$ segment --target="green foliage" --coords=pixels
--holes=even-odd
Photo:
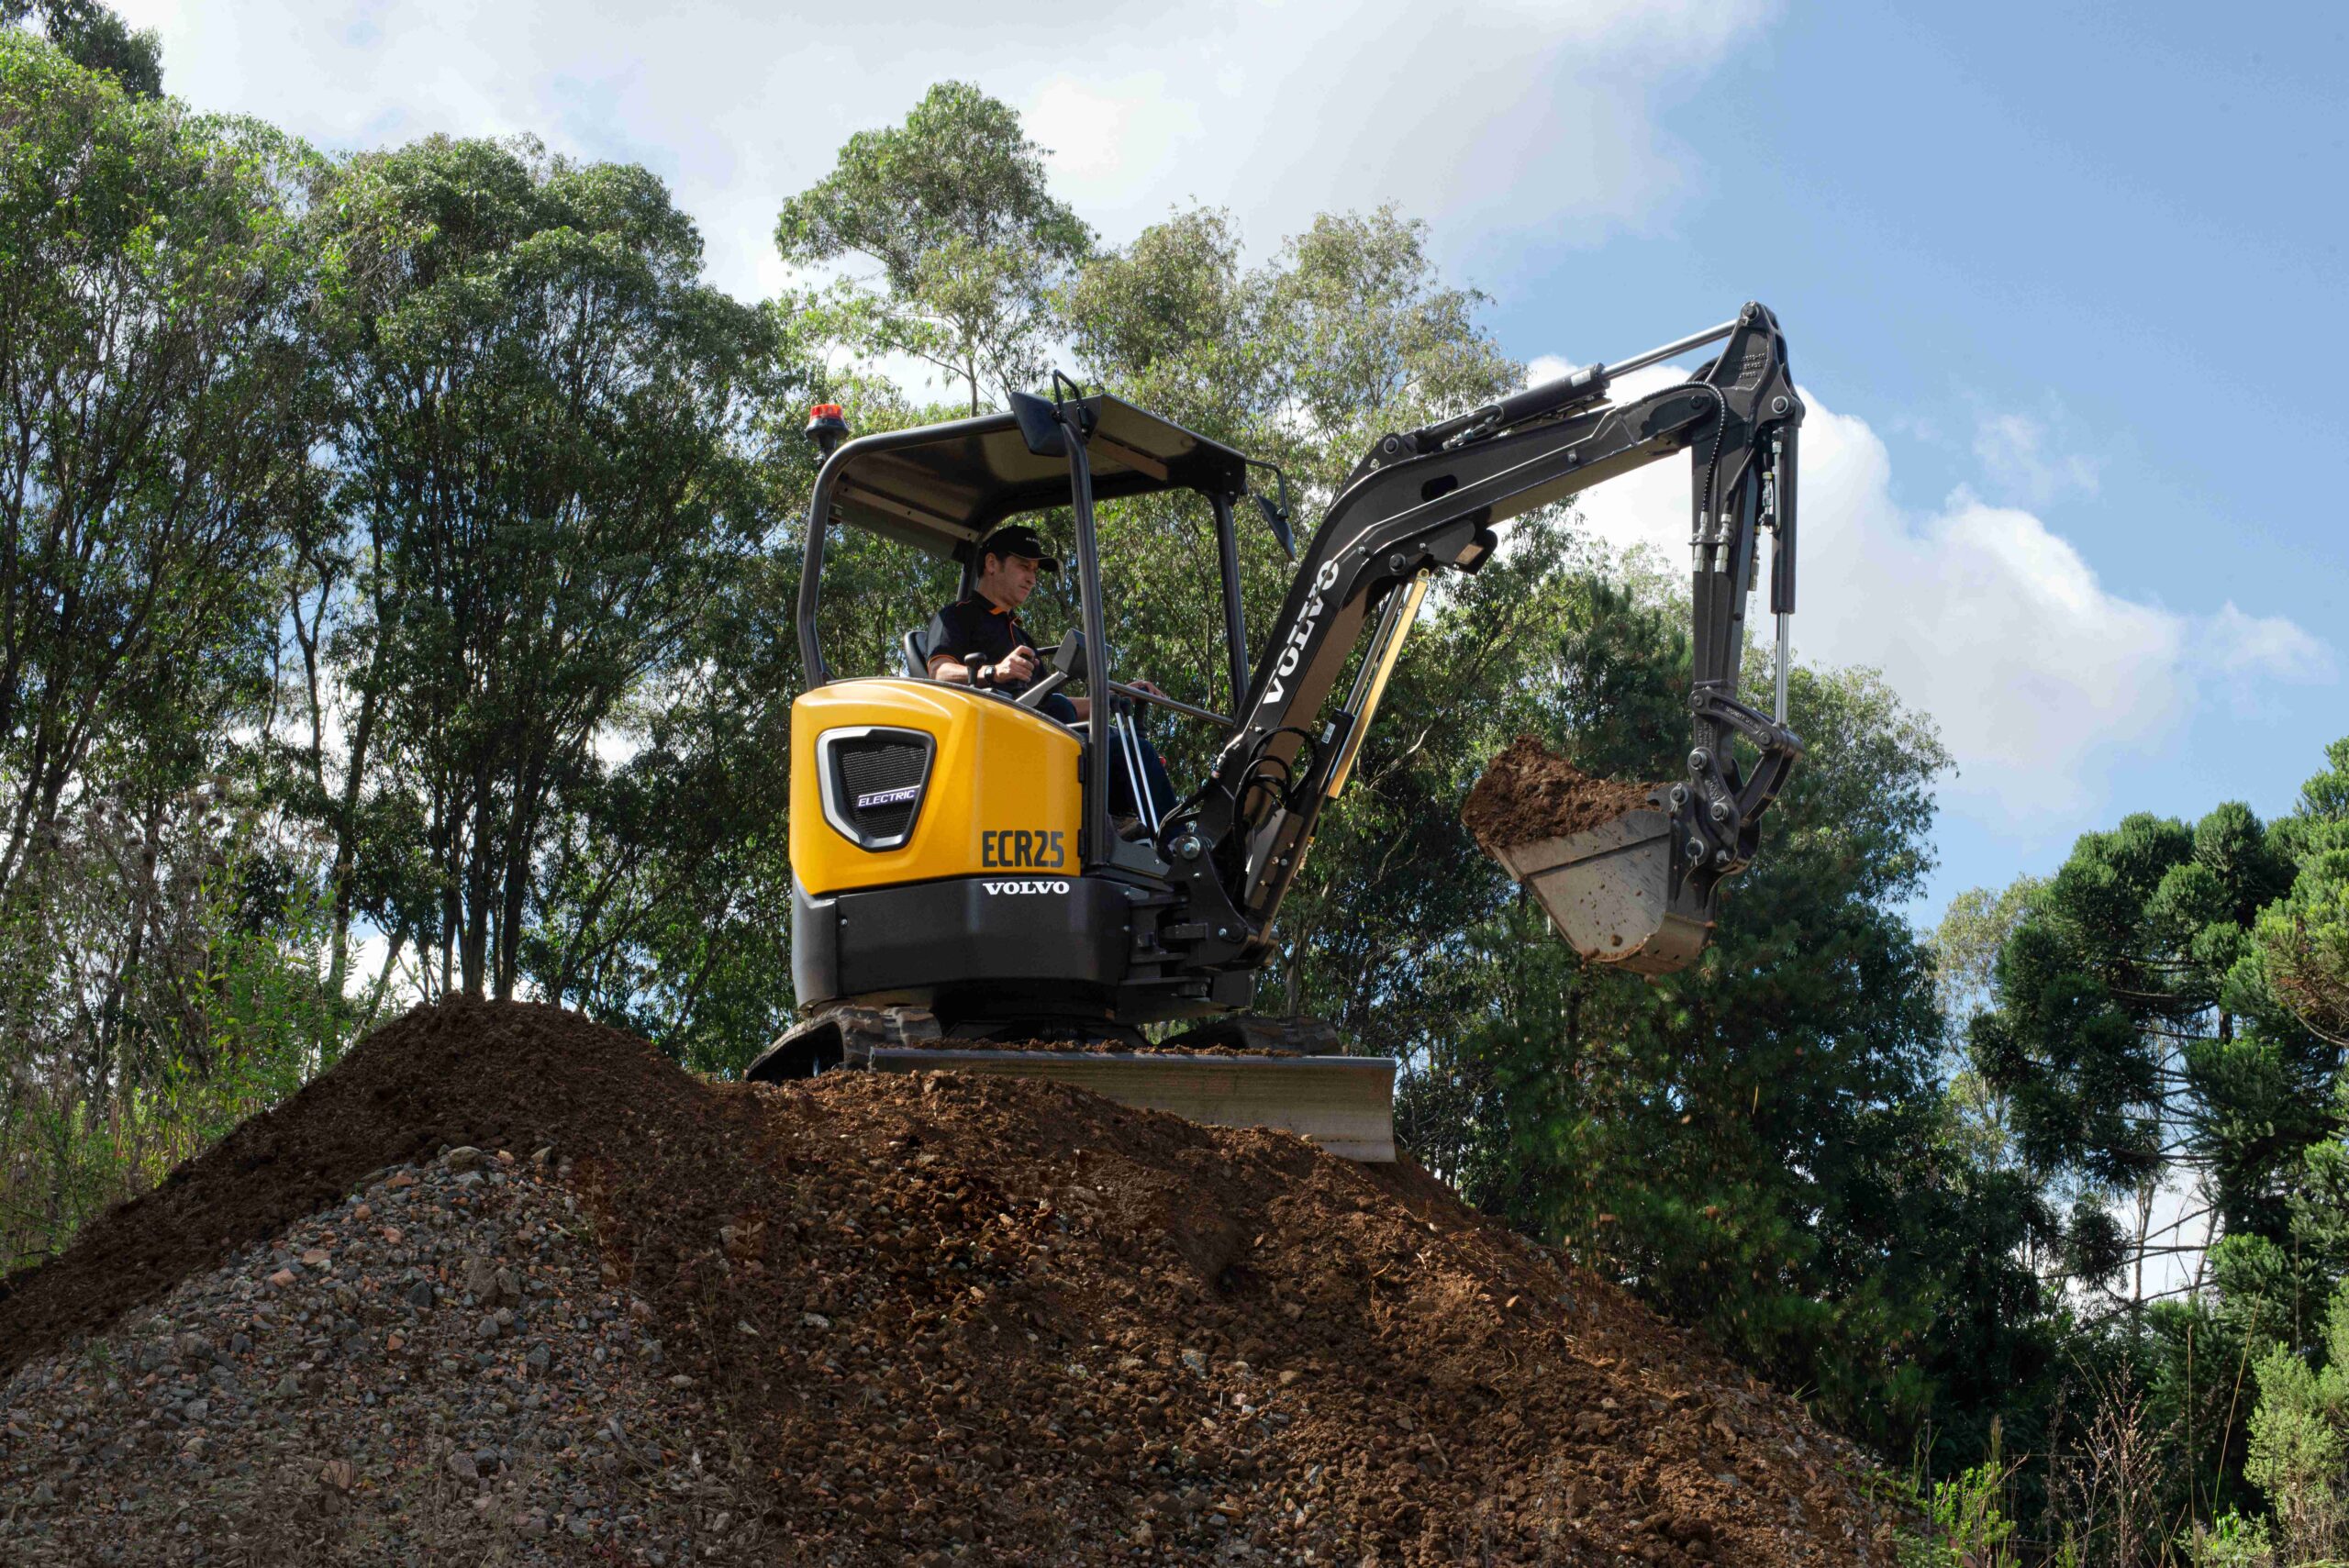
[[[762,496],[738,438],[774,367],[773,320],[700,283],[700,239],[655,178],[637,167],[573,164],[522,145],[433,139],[397,152],[354,157],[320,182],[312,232],[321,261],[311,324],[337,390],[333,434],[342,537],[318,554],[317,617],[341,617],[328,647],[355,717],[336,830],[351,843],[342,885],[374,884],[371,919],[439,955],[438,986],[512,995],[537,898],[540,852],[572,816],[603,810],[610,781],[596,745],[623,702],[681,660],[713,602],[729,596],[763,544]],[[371,833],[358,808],[374,793],[385,829]],[[322,769],[312,770],[316,794],[333,795]]]
[[[2231,1510],[2219,1516],[2205,1525],[2198,1521],[2181,1533],[2176,1543],[2192,1568],[2275,1568],[2276,1558],[2266,1519],[2245,1517]]]
[[[1899,1568],[2018,1568],[2017,1524],[2008,1514],[2007,1493],[2015,1467],[1999,1460],[1994,1435],[1991,1458],[1951,1478],[1919,1489],[1924,1525],[1921,1532],[1905,1532],[1899,1547]]]
[[[1028,139],[1014,110],[969,83],[950,82],[934,86],[899,127],[858,133],[844,147],[828,178],[785,204],[774,234],[785,260],[818,263],[854,252],[879,263],[885,293],[863,293],[874,346],[912,352],[968,384],[970,413],[979,413],[984,392],[1022,389],[1040,378],[1045,304],[1052,291],[1091,250],[1092,232],[1047,188],[1041,149]]]
[[[2268,1496],[2285,1560],[2295,1563],[2334,1555],[2349,1543],[2349,1284],[2343,1284],[2329,1305],[2321,1348],[2322,1364],[2314,1366],[2293,1348],[2277,1343],[2256,1363],[2258,1404],[2250,1419],[2246,1476]]]
[[[2329,770],[2310,779],[2304,787],[2295,836],[2299,865],[2288,894],[2263,913],[2257,923],[2251,967],[2299,1023],[2335,1045],[2349,1044],[2349,738],[2328,749]]]
[[[37,19],[43,36],[70,61],[85,70],[111,76],[125,92],[138,97],[155,98],[161,93],[161,45],[153,30],[132,32],[117,13],[95,0],[0,0],[0,26],[17,28]]]

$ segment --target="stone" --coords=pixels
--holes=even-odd
[[[451,1454],[446,1465],[453,1477],[471,1484],[480,1479],[479,1469],[473,1455],[468,1452],[460,1451]]]
[[[499,1324],[495,1315],[484,1315],[477,1323],[474,1331],[476,1338],[485,1340],[496,1339],[499,1331]]]
[[[461,1188],[471,1188],[482,1185],[484,1178],[480,1171],[466,1171],[454,1177],[454,1184]]]
[[[290,1270],[281,1268],[268,1276],[267,1282],[270,1285],[281,1289],[288,1288],[295,1283],[296,1277]]]
[[[1208,1369],[1208,1358],[1204,1352],[1195,1349],[1186,1349],[1181,1351],[1181,1359],[1183,1365],[1196,1374],[1205,1376]]]
[[[413,1305],[419,1307],[431,1307],[434,1300],[433,1285],[427,1280],[417,1280],[407,1290],[406,1298]]]
[[[498,1272],[495,1261],[479,1253],[468,1257],[463,1266],[462,1285],[483,1307],[495,1306],[500,1292]]]
[[[347,1460],[337,1459],[328,1461],[320,1467],[319,1479],[323,1485],[340,1492],[349,1493],[356,1484],[357,1471],[355,1464]]]
[[[444,1157],[444,1165],[453,1173],[464,1173],[477,1170],[484,1161],[484,1151],[473,1146],[460,1146],[450,1150]]]

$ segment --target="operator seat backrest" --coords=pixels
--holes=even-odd
[[[905,632],[901,639],[901,651],[907,679],[929,679],[926,628],[913,628]]]

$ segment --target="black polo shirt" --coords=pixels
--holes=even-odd
[[[974,674],[979,664],[997,664],[1017,647],[1037,647],[1015,614],[974,592],[940,610],[930,622],[926,638],[927,658],[933,662],[942,655],[970,667]],[[1011,680],[1007,674],[991,688],[1015,696],[1025,691],[1031,682]]]

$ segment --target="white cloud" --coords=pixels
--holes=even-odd
[[[1986,413],[1978,422],[1973,450],[1987,480],[2001,492],[2032,506],[2043,507],[2068,493],[2094,496],[2099,484],[2099,462],[2086,454],[2054,450],[2058,443],[2047,421],[2021,412]]]
[[[1799,608],[1794,623],[1797,651],[1814,662],[1879,667],[1907,702],[1934,717],[1961,770],[1947,794],[1954,804],[2009,817],[2054,816],[2099,803],[2114,767],[2174,744],[2195,708],[2217,686],[2276,679],[2330,681],[2335,674],[2331,650],[2287,618],[2249,615],[2229,602],[2213,612],[2181,612],[2110,591],[2077,548],[2028,509],[1992,504],[1963,485],[1932,510],[1915,514],[1897,503],[1888,449],[1865,420],[1824,406],[1806,389],[1810,407],[1801,439]],[[1587,493],[1581,502],[1586,519],[1613,544],[1661,548],[1675,563],[1687,562],[1687,472],[1669,461]],[[1624,379],[1620,396],[1675,382],[1682,373],[1659,369]],[[1757,594],[1751,614],[1764,617],[1767,601]]]
[[[1583,367],[1558,355],[1537,355],[1527,363],[1526,383],[1529,387],[1539,386],[1564,377]]]
[[[2301,684],[2325,683],[2336,678],[2337,665],[2330,648],[2286,617],[2247,615],[2230,599],[2203,628],[2202,657],[2215,669],[2233,676],[2259,676]]]
[[[1183,12],[1113,0],[1071,28],[936,0],[877,7],[756,7],[693,0],[658,10],[604,3],[341,0],[121,0],[128,19],[162,34],[167,87],[201,108],[254,114],[332,148],[391,144],[428,134],[540,134],[557,151],[640,161],[664,176],[702,227],[715,279],[743,295],[769,293],[785,278],[769,239],[780,200],[821,176],[850,133],[898,121],[931,82],[968,78],[1023,109],[1064,191],[1114,242],[1191,199],[1230,206],[1258,246],[1301,227],[1315,212],[1393,202],[1452,236],[1475,236],[1480,267],[1530,242],[1593,244],[1622,228],[1651,228],[1703,171],[1658,120],[1670,97],[1699,82],[1765,24],[1776,0],[1526,0],[1466,11],[1383,0],[1354,6],[1213,4]]]

